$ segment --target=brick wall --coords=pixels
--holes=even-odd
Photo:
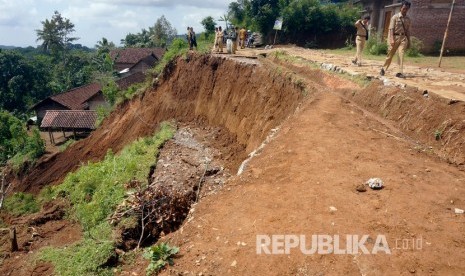
[[[442,42],[450,11],[452,0],[411,0],[412,4],[411,10],[409,12],[412,22],[411,35],[420,39],[424,44],[424,52],[432,53],[434,50],[434,45],[437,40]],[[445,46],[445,50],[449,50],[451,52],[465,52],[465,0],[456,0],[449,29],[447,40]]]

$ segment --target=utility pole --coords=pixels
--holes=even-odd
[[[443,54],[443,51],[445,46],[446,40],[448,33],[450,23],[454,7],[455,3],[455,0],[453,0],[452,3],[450,12],[446,28],[444,35],[444,36],[441,48],[440,54],[439,63],[438,67],[441,67],[441,63]]]

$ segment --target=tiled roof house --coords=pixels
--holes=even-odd
[[[62,93],[51,96],[36,104],[31,108],[35,110],[39,123],[43,120],[47,111],[54,110],[96,110],[98,106],[104,105],[108,105],[103,95],[101,85],[97,83],[90,84],[75,88]],[[110,53],[111,57],[115,59],[115,69],[119,70],[124,69],[128,69],[126,73],[121,75],[121,79],[115,80],[120,89],[126,89],[133,84],[142,82],[146,79],[145,71],[150,68],[160,60],[165,51],[163,48],[127,48],[125,49],[119,49],[115,50]]]
[[[162,48],[125,48],[123,49],[115,49],[110,52],[110,56],[114,61],[114,69],[119,72],[123,71],[122,74],[132,74],[138,72],[144,72],[148,69],[152,67],[158,62],[160,61],[162,57],[166,50]]]
[[[95,129],[97,115],[96,111],[90,110],[50,110],[45,112],[46,113],[41,123],[41,128],[46,130],[83,131],[91,130]]]

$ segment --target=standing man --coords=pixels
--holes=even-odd
[[[243,49],[245,48],[245,44],[247,32],[244,27],[242,27],[239,32],[239,44],[242,50]]]
[[[233,27],[231,33],[230,32],[230,37],[232,41],[232,53],[235,54],[237,50],[238,27],[236,26],[237,27]]]
[[[404,78],[403,71],[403,65],[405,50],[410,47],[410,31],[411,21],[407,14],[408,10],[410,9],[411,3],[406,0],[402,1],[400,12],[396,14],[391,18],[389,28],[388,41],[389,51],[384,64],[380,72],[380,76],[384,76],[385,72],[389,67],[391,63],[392,59],[398,49],[399,60],[399,64],[400,70],[395,76],[399,78]]]
[[[189,49],[192,50],[192,36],[191,32],[190,27],[187,27],[187,31],[186,35],[188,44],[189,45]]]
[[[190,27],[191,39],[191,48],[192,50],[194,46],[196,50],[197,48],[196,35],[193,29],[193,27]]]
[[[221,26],[219,26],[218,29],[217,36],[218,48],[218,52],[224,53],[223,52],[223,43],[224,33]]]
[[[369,33],[368,28],[368,23],[370,19],[370,16],[366,15],[368,16],[364,16],[363,20],[360,19],[356,21],[355,26],[357,30],[356,37],[356,50],[357,50],[355,58],[352,62],[355,65],[361,66],[362,57],[362,53],[365,45],[365,43],[368,39],[368,35]]]

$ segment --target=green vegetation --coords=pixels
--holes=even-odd
[[[9,159],[9,162],[17,173],[25,167],[28,163],[32,163],[45,152],[45,142],[41,139],[39,131],[36,129],[33,130],[31,135],[28,135],[24,124],[17,118],[11,114],[5,111],[0,111],[0,121],[2,122],[0,125],[0,164],[5,164]]]
[[[48,247],[41,250],[40,253],[39,258],[45,261],[53,262],[55,275],[69,276],[78,275],[113,275],[112,270],[105,266],[110,257],[114,255],[114,246],[112,241],[106,240],[98,240],[84,239],[83,241],[67,247],[59,249]]]
[[[176,38],[165,53],[162,59],[156,66],[154,69],[154,73],[158,74],[162,72],[163,68],[171,61],[180,56],[187,53],[188,51],[188,44],[186,40],[180,38]]]
[[[134,34],[130,33],[120,42],[126,47],[165,47],[171,44],[176,37],[177,31],[166,18],[162,15],[155,23],[153,27],[149,27],[150,30],[142,29],[140,33]]]
[[[84,240],[72,246],[61,249],[48,248],[40,253],[40,258],[53,263],[55,267],[55,272],[59,275],[85,275],[111,272],[104,268],[104,264],[114,255],[114,243],[112,237],[112,227],[106,219],[123,200],[126,195],[124,184],[134,179],[140,181],[146,181],[146,174],[155,161],[157,153],[162,144],[172,137],[174,129],[169,123],[163,123],[159,131],[154,136],[140,139],[125,147],[117,156],[110,149],[102,161],[85,165],[75,172],[68,175],[62,184],[40,194],[45,198],[62,196],[68,199],[72,206],[68,217],[80,223],[84,231]]]
[[[146,271],[147,275],[151,275],[156,274],[163,268],[168,264],[173,265],[174,264],[173,257],[175,255],[179,252],[179,247],[172,247],[166,243],[160,243],[160,244],[150,247],[145,251],[144,256],[145,258],[150,260],[150,263]]]
[[[435,140],[440,140],[442,137],[442,131],[440,130],[436,130],[434,134],[435,138]]]
[[[384,41],[378,36],[376,32],[372,32],[365,46],[365,52],[367,52],[372,55],[386,55],[388,50],[388,46],[386,41]]]
[[[333,36],[342,39],[341,43],[343,44],[348,34],[354,33],[354,22],[359,16],[359,7],[348,3],[331,3],[331,1],[305,0],[296,1],[286,0],[272,0],[268,1],[258,0],[239,0],[229,4],[228,15],[234,25],[241,26],[247,26],[247,28],[264,34],[265,44],[272,40],[274,33],[273,27],[276,19],[281,17],[284,23],[279,39],[282,41],[290,41],[299,45],[306,45],[310,48],[324,44],[327,40],[326,36]]]
[[[423,46],[423,42],[417,38],[413,36],[411,38],[411,44],[410,46],[406,51],[407,56],[412,57],[418,57],[422,56],[421,51],[421,50]]]
[[[60,151],[61,152],[65,151],[69,146],[76,142],[76,140],[72,139],[68,139],[66,142],[59,147]]]
[[[5,210],[10,214],[14,216],[18,216],[37,212],[40,208],[38,203],[32,194],[22,193],[23,192],[18,192],[9,197],[5,201]]]

